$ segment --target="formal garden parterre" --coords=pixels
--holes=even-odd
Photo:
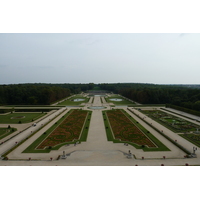
[[[103,113],[104,121],[108,140],[111,141],[118,143],[119,142],[128,143],[134,146],[134,147],[143,149],[145,151],[169,151],[169,149],[154,136],[140,124],[136,121],[124,111],[120,109],[112,109],[114,110],[104,111]]]
[[[92,112],[79,109],[75,109],[70,111],[57,122],[49,129],[45,132],[28,147],[23,153],[47,153],[51,151],[52,150],[56,150],[60,148],[62,146],[66,144],[70,144],[78,142],[86,141]]]
[[[156,121],[167,128],[176,133],[180,133],[178,135],[192,143],[197,146],[200,147],[200,126],[198,125],[181,118],[164,112],[159,110],[139,110],[144,114]]]
[[[196,134],[188,133],[190,134],[186,133],[184,134],[179,134],[179,135],[190,142],[199,147],[200,147],[200,134],[198,134],[200,133]]]
[[[169,129],[176,133],[180,133],[180,132],[184,133],[188,133],[190,132],[194,133],[198,128],[200,131],[200,126],[186,120],[167,113],[159,110],[140,110],[140,112],[141,112],[159,123]]]

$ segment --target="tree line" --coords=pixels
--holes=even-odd
[[[76,94],[81,92],[82,91],[86,91],[93,88],[94,84],[90,83],[88,84],[20,84],[4,85],[0,85],[0,105],[48,105],[59,100],[67,97],[71,95],[72,94]]]
[[[108,83],[96,84],[92,83],[82,84],[72,84],[68,83],[62,84],[50,84],[36,83],[34,84],[20,84],[0,85],[0,105],[48,105],[59,100],[67,97],[72,94],[76,94],[97,88],[101,90],[104,90],[123,95],[124,96],[132,100],[142,104],[165,104],[172,105],[193,110],[200,111],[200,89],[199,85],[161,85],[153,84],[131,83]]]
[[[117,93],[122,95],[132,100],[142,104],[169,104],[193,110],[200,111],[200,90],[198,85],[163,85],[151,84],[129,83],[117,83],[109,84],[103,83],[105,84],[99,84],[99,87],[102,89],[108,90],[114,93]]]

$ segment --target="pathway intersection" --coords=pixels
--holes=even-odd
[[[185,153],[162,136],[136,116],[139,115],[145,117],[143,114],[136,109],[132,108],[130,109],[134,110],[135,115],[126,108],[128,107],[121,107],[152,133],[172,151],[158,152],[144,152],[140,148],[139,150],[130,145],[126,146],[122,143],[114,143],[107,140],[106,132],[102,115],[102,110],[107,110],[111,109],[111,104],[106,103],[105,99],[100,96],[94,96],[94,100],[86,104],[83,108],[85,110],[91,110],[89,106],[103,106],[107,108],[103,109],[92,109],[92,115],[88,134],[87,141],[76,145],[66,145],[55,151],[55,150],[48,153],[21,153],[27,147],[46,130],[50,127],[64,114],[74,107],[64,107],[49,115],[38,123],[36,127],[31,127],[25,131],[2,145],[0,145],[0,155],[10,148],[15,145],[15,141],[19,141],[23,138],[28,136],[31,132],[36,130],[36,128],[42,126],[54,117],[56,118],[46,126],[45,126],[32,137],[10,153],[8,155],[9,161],[0,160],[0,165],[23,166],[27,165],[44,166],[54,165],[69,166],[133,166],[137,165],[146,166],[155,166],[166,165],[170,166],[177,165],[200,165],[200,153],[198,149],[196,152],[198,158],[184,158]],[[176,140],[186,148],[192,152],[192,149],[194,145],[156,122],[147,117],[145,119],[145,120],[153,123],[153,125],[164,132],[166,132],[172,139]],[[58,156],[63,154],[63,151],[67,155],[67,159],[61,159],[57,160]],[[129,151],[135,156],[129,160],[127,157]],[[31,158],[30,162],[27,158]],[[164,155],[166,159],[163,158]]]

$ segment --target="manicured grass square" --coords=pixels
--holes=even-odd
[[[12,113],[4,115],[0,115],[0,123],[3,124],[18,124],[21,120],[21,123],[28,123],[33,121],[45,115],[45,113]]]
[[[80,96],[82,95],[78,95],[74,97],[73,97],[58,104],[58,107],[60,105],[61,106],[65,106],[63,105],[67,106],[80,105],[83,103],[87,103],[88,102],[90,98],[84,97]],[[74,101],[74,99],[84,99],[84,101]]]

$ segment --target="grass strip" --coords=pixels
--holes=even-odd
[[[138,122],[124,110],[123,111],[126,115],[134,124],[136,126],[142,131],[144,135],[145,135],[153,141],[158,147],[157,149],[153,148],[152,147],[152,151],[170,151],[170,149],[169,149],[159,140],[152,134],[146,129]],[[144,152],[146,150],[147,152],[149,148],[145,147],[147,148],[144,148]]]
[[[172,143],[183,151],[187,154],[190,155],[191,153],[191,152],[181,145],[176,142],[168,136],[158,129],[152,125],[148,122],[143,120],[143,118],[138,115],[135,114],[134,111],[133,111],[128,108],[128,110],[139,118],[145,123],[147,124],[159,133],[164,137],[170,141]]]
[[[11,128],[13,127],[9,128],[0,128],[0,140],[6,137],[16,131],[18,130],[15,128]]]
[[[198,134],[198,136],[194,134],[179,134],[179,136],[180,136],[187,140],[193,144],[199,147],[200,147],[200,139],[199,141],[195,141],[192,137],[196,136],[199,137],[200,137]]]
[[[139,111],[151,118],[155,121],[159,123],[170,130],[175,133],[183,132],[187,133],[185,132],[193,131],[197,128],[200,128],[200,126],[198,126],[198,125],[186,120],[176,116],[172,114],[168,114],[167,112],[162,111],[154,111],[156,112],[158,112],[162,114],[163,113],[170,117],[171,117],[171,123],[169,124],[165,121],[159,120],[161,119],[154,116],[153,115],[150,111],[141,110]],[[180,121],[180,120],[186,123],[188,124],[186,125],[192,125],[193,127],[189,129],[182,129],[174,127],[171,124],[173,120]],[[153,111],[151,111],[153,112],[155,112]]]
[[[80,139],[76,139],[71,141],[66,141],[68,142],[61,143],[52,147],[50,146],[49,148],[41,149],[36,149],[39,144],[43,142],[53,131],[61,125],[63,121],[67,119],[67,118],[74,110],[75,109],[71,110],[64,116],[60,119],[44,133],[38,138],[28,147],[22,152],[25,153],[48,153],[52,150],[57,150],[62,146],[68,144],[73,144],[76,142],[80,142],[78,143],[85,142],[87,139],[88,129],[89,127],[91,116],[92,111],[85,111],[83,112],[88,112],[88,114],[86,118],[85,122],[83,126],[82,131],[80,134]]]
[[[7,151],[2,155],[2,157],[7,158],[7,155],[15,149],[26,141],[34,135],[43,128],[45,127],[41,127],[36,131],[34,132],[30,135],[24,139],[19,142],[17,142],[19,143]],[[57,117],[56,115],[53,119],[48,122],[45,126],[47,125]],[[14,136],[12,138],[23,132],[24,131],[20,132]],[[29,127],[25,129],[26,131]],[[65,111],[64,109],[63,113]],[[61,112],[60,116],[62,114]]]
[[[157,147],[148,147],[144,145],[139,145],[130,141],[125,140],[125,141],[120,140],[115,138],[112,131],[111,125],[110,125],[108,117],[106,113],[108,111],[103,111],[102,114],[103,114],[104,122],[106,130],[107,137],[108,141],[113,141],[115,143],[127,143],[133,146],[137,149],[143,149],[143,151],[171,151],[161,142],[153,135],[140,124],[134,119],[130,116],[123,110],[122,111],[127,118],[138,128],[139,128],[146,137],[153,141],[153,143],[157,145]]]
[[[174,112],[170,110],[164,109],[166,108],[160,108],[163,110],[174,114],[178,115],[182,117],[184,117],[191,120],[194,120],[199,122],[199,121],[195,119],[181,114]],[[188,114],[190,114],[189,112]],[[197,115],[197,117],[198,117],[198,116]]]
[[[83,103],[88,103],[90,99],[91,98],[80,96],[82,95],[77,95],[75,96],[74,96],[56,105],[59,105],[57,106],[64,105],[71,106],[75,105],[79,105]],[[78,99],[76,98],[85,99],[83,101],[79,101],[75,102],[74,99]]]

